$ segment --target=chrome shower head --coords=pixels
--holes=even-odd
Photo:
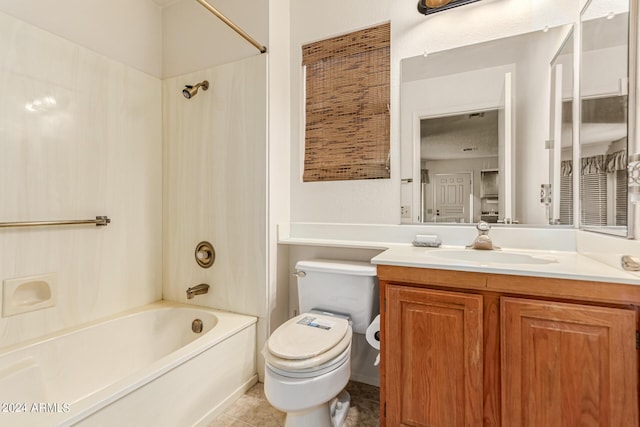
[[[206,79],[204,81],[195,85],[196,86],[190,85],[185,85],[185,90],[184,88],[182,92],[183,96],[187,99],[190,99],[197,94],[198,90],[201,86],[203,90],[207,90],[209,87],[209,83]]]

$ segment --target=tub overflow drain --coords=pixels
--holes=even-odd
[[[192,323],[192,331],[195,333],[201,333],[203,329],[203,324],[202,320],[198,319],[194,319]]]

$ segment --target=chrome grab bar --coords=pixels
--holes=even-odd
[[[112,221],[106,216],[96,216],[95,219],[81,220],[69,220],[47,221],[40,221],[18,222],[0,222],[0,228],[30,227],[54,226],[65,225],[77,225],[94,224],[97,226],[106,226]]]

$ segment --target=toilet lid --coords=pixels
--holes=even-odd
[[[326,316],[314,313],[305,313],[291,319],[278,328],[272,333],[267,342],[268,351],[273,355],[283,359],[298,360],[312,358],[328,351],[342,341],[350,328],[348,320],[342,318]]]
[[[262,353],[265,357],[267,368],[276,374],[284,377],[293,378],[314,378],[333,371],[337,369],[349,361],[351,352],[350,339],[347,347],[339,351],[331,350],[325,354],[304,360],[290,360],[277,358],[266,351]],[[324,356],[328,357],[326,361],[319,363]]]

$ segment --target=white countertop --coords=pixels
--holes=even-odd
[[[370,261],[375,264],[527,276],[531,276],[640,285],[640,273],[625,272],[620,265],[621,255],[632,255],[640,257],[640,241],[612,237],[566,228],[541,228],[502,226],[492,228],[490,235],[494,243],[502,247],[504,252],[508,252],[544,258],[552,257],[556,262],[545,264],[507,264],[495,262],[487,263],[469,261],[461,259],[446,259],[427,256],[427,251],[461,250],[475,238],[477,233],[474,227],[466,226],[353,224],[310,223],[287,223],[279,225],[279,244],[309,246],[339,247],[384,251]],[[434,234],[439,236],[444,245],[439,249],[413,247],[410,243],[417,234]]]
[[[394,245],[371,260],[372,264],[449,270],[514,275],[609,282],[636,285],[640,285],[640,274],[617,269],[597,261],[590,257],[575,252],[555,251],[541,251],[506,249],[500,252],[527,255],[541,259],[556,261],[545,264],[509,264],[497,262],[482,262],[450,258],[439,258],[436,251],[469,250],[460,247],[423,248],[410,245]]]

